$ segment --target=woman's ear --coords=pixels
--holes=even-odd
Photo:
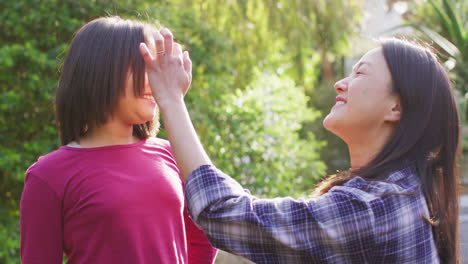
[[[393,101],[390,106],[390,110],[384,117],[384,121],[389,122],[399,122],[401,118],[401,106],[399,98],[395,98]]]

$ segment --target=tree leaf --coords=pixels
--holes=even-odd
[[[445,51],[450,57],[457,58],[460,56],[460,51],[457,47],[457,46],[436,32],[426,27],[421,25],[409,24],[404,24],[389,29],[387,32],[390,32],[400,28],[403,28],[410,27],[423,33],[424,34],[437,45]]]

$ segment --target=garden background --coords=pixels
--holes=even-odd
[[[177,41],[189,50],[193,63],[193,83],[186,100],[195,127],[209,155],[218,167],[238,180],[254,194],[265,197],[285,196],[306,197],[322,177],[348,168],[347,148],[342,141],[323,129],[322,120],[334,103],[334,82],[347,74],[349,59],[358,56],[356,46],[364,45],[362,30],[367,20],[366,3],[375,2],[388,12],[399,6],[402,23],[411,28],[408,38],[417,37],[431,42],[440,52],[441,58],[454,81],[463,120],[465,120],[465,95],[468,90],[468,4],[461,0],[430,1],[334,0],[88,0],[0,0],[0,263],[19,263],[19,203],[24,181],[24,171],[41,156],[60,147],[54,117],[53,98],[60,72],[60,66],[76,30],[94,18],[111,15],[142,20],[172,29]],[[166,137],[163,129],[158,136]],[[387,36],[393,29],[381,33]]]

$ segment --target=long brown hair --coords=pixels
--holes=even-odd
[[[402,114],[393,134],[380,153],[366,166],[355,171],[347,171],[332,176],[322,182],[314,192],[319,196],[334,186],[341,185],[356,175],[369,179],[377,180],[382,179],[391,171],[402,169],[410,164],[414,167],[421,182],[421,188],[425,196],[430,214],[430,219],[426,219],[433,227],[433,232],[440,258],[443,263],[459,263],[459,255],[458,219],[459,215],[458,202],[459,187],[458,172],[456,165],[459,145],[460,123],[458,111],[450,81],[443,67],[438,61],[436,55],[428,48],[404,40],[392,39],[381,42],[383,53],[392,77],[392,91],[399,96],[401,102]]]
[[[104,124],[112,114],[117,104],[119,97],[125,95],[125,84],[130,72],[133,76],[134,95],[140,96],[144,91],[145,65],[139,51],[139,43],[146,42],[151,48],[151,33],[156,30],[153,26],[137,21],[123,19],[117,16],[94,19],[78,30],[71,44],[62,67],[62,72],[57,89],[55,101],[56,118],[58,125],[60,138],[63,145],[77,140],[87,133],[88,128]],[[133,134],[141,139],[156,135],[159,125],[158,114],[155,120],[141,124],[133,124]]]

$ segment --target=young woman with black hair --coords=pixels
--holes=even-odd
[[[57,90],[55,105],[60,138],[63,145],[57,150],[42,157],[27,170],[20,207],[21,249],[21,260],[23,264],[62,264],[63,252],[68,256],[68,263],[130,264],[179,263],[213,263],[216,251],[209,243],[202,231],[197,228],[188,216],[183,195],[183,183],[168,141],[155,137],[159,126],[158,108],[149,86],[144,62],[139,52],[139,45],[142,41],[154,48],[153,33],[159,31],[151,25],[115,17],[107,17],[93,20],[78,30],[67,53]]]
[[[458,176],[456,166],[460,126],[458,112],[450,82],[446,73],[434,54],[428,49],[405,41],[394,39],[382,42],[381,46],[367,52],[355,66],[351,74],[335,84],[336,102],[323,123],[326,128],[344,140],[349,148],[351,170],[327,178],[316,190],[314,199],[296,199],[288,198],[260,199],[245,191],[240,184],[213,166],[202,146],[191,123],[183,98],[191,83],[191,62],[187,52],[172,49],[172,34],[166,29],[155,35],[157,57],[152,56],[145,44],[141,44],[140,49],[147,66],[149,82],[161,111],[174,154],[185,181],[185,193],[190,215],[205,232],[214,246],[245,257],[257,263],[458,263]]]

